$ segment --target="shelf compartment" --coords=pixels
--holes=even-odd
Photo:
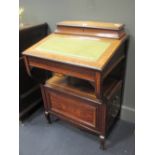
[[[95,92],[95,90],[93,86],[89,81],[81,79],[75,78],[72,77],[59,74],[58,74],[47,80],[45,85],[50,88],[51,87],[58,89],[62,91],[66,91],[71,93],[78,94],[76,95],[87,97],[92,99],[96,99]],[[119,90],[121,88],[122,84],[122,80],[118,80],[111,78],[106,78],[108,79],[104,80],[103,87],[103,96],[108,100],[114,96],[118,89]]]

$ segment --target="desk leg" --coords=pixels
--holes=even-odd
[[[106,150],[104,149],[106,149],[105,144],[105,136],[101,135],[99,136],[100,142],[100,149]]]
[[[45,116],[49,124],[51,124],[51,120],[49,112],[45,111]]]
[[[45,112],[44,113],[47,120],[50,125],[51,123],[50,113],[48,111],[48,106],[46,98],[46,96],[43,85],[41,84],[40,86],[43,100]]]
[[[99,121],[100,123],[99,124],[100,128],[99,126],[100,130],[100,135],[99,136],[100,144],[100,148],[104,150],[105,149],[106,149],[105,143],[106,139],[106,129],[107,121],[106,123],[107,118],[106,115],[107,107],[105,103],[104,102],[101,106],[100,104],[99,113]]]
[[[31,77],[32,75],[31,74],[31,70],[29,65],[28,60],[26,56],[23,56],[25,64],[26,70],[29,76]]]

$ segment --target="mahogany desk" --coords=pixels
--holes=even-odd
[[[120,109],[123,83],[126,58],[127,42],[127,36],[124,30],[124,25],[122,24],[94,22],[70,21],[65,21],[57,24],[57,28],[56,31],[25,51],[23,53],[27,71],[31,76],[31,68],[35,67],[61,74],[68,75],[64,76],[57,75],[50,79],[43,85],[41,86],[45,109],[45,114],[49,122],[50,122],[49,114],[53,114],[78,126],[87,129],[100,135],[101,146],[103,147],[108,130],[113,121],[112,117],[115,118],[119,115]],[[88,83],[95,89],[85,89],[86,91],[77,88],[72,84],[69,83],[68,76],[73,77],[80,79],[87,80],[83,83]],[[87,90],[89,90],[87,94]],[[119,101],[119,103],[115,103]],[[114,109],[116,110],[109,110]]]

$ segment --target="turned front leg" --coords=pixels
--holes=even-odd
[[[99,136],[100,142],[100,148],[104,150],[106,149],[105,142],[105,136],[101,135]]]
[[[100,119],[100,133],[99,137],[100,143],[100,148],[104,150],[105,149],[106,149],[105,143],[106,139],[106,123],[107,125],[106,120],[106,108],[107,108],[106,104],[102,103],[104,104],[100,105],[100,109],[99,107],[100,111],[99,110]]]
[[[51,120],[50,115],[48,111],[45,111],[45,116],[46,118],[48,123],[51,124]]]

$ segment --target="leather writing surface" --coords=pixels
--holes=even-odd
[[[72,57],[94,61],[98,60],[103,53],[107,50],[111,43],[107,41],[103,41],[98,39],[82,37],[69,37],[56,35],[52,35],[49,39],[46,40],[38,46],[36,48],[37,51],[42,51],[55,54],[67,56]]]

